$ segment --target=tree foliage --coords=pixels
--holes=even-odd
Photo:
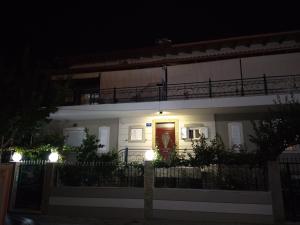
[[[0,60],[0,70],[1,74],[0,91],[1,89],[0,98],[1,103],[0,120],[0,143],[1,149],[7,149],[11,146],[15,145],[22,146],[30,146],[32,143],[32,135],[39,132],[44,125],[49,121],[48,116],[57,110],[56,106],[60,104],[62,99],[61,94],[64,88],[54,85],[51,81],[49,70],[49,63],[42,62],[35,59],[28,48],[23,54],[16,55],[15,59],[8,61]]]
[[[206,139],[204,135],[201,135],[199,140],[193,141],[192,146],[193,150],[193,154],[189,153],[188,155],[190,160],[190,164],[193,166],[207,166],[213,163],[216,163],[218,159],[218,156],[220,153],[225,151],[225,146],[220,136],[217,135],[214,139],[212,139],[209,144],[207,137]]]
[[[95,135],[93,135],[89,134],[88,129],[84,129],[86,134],[82,144],[78,147],[77,152],[77,160],[80,162],[102,162],[117,163],[118,161],[118,153],[115,151],[110,151],[107,153],[98,154],[98,149],[101,145]]]
[[[254,130],[254,135],[250,135],[250,141],[254,143],[257,147],[256,153],[257,155],[257,159],[261,161],[276,160],[281,153],[287,148],[291,146],[300,145],[300,104],[292,94],[291,96],[285,98],[284,103],[278,96],[274,106],[275,107],[270,108],[269,112],[264,120],[261,120],[257,122],[252,122]]]

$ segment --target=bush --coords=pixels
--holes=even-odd
[[[213,139],[209,141],[211,142],[209,144],[207,137],[206,139],[204,135],[201,135],[199,140],[195,141],[192,142],[193,154],[189,153],[188,155],[191,167],[192,166],[199,166],[201,167],[208,166],[211,164],[217,163],[219,158],[222,153],[223,155],[225,151],[225,147],[224,144],[222,140],[219,136],[217,136]]]
[[[101,145],[95,135],[90,135],[87,129],[85,129],[86,137],[80,147],[77,148],[77,160],[80,162],[99,162],[114,163],[118,164],[118,152],[115,150],[109,151],[108,153],[104,153],[100,154],[97,152],[99,147],[101,147]]]
[[[170,167],[184,165],[186,164],[186,159],[185,161],[184,155],[180,155],[176,149],[176,145],[173,150],[170,153],[168,158],[166,159],[164,159],[159,150],[158,147],[154,150],[155,154],[155,158],[153,161],[153,165],[156,167]]]

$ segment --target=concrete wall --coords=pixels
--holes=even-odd
[[[240,78],[240,58],[232,59],[206,62],[187,64],[168,66],[168,83],[171,84],[178,83],[197,82],[208,81],[210,77],[213,80],[236,79]],[[244,78],[253,77],[258,77],[264,74],[268,76],[276,76],[283,75],[300,74],[300,64],[298,63],[300,59],[300,53],[289,53],[287,54],[270,55],[253,57],[241,58],[242,69]],[[105,88],[137,86],[157,85],[164,77],[164,71],[160,66],[155,68],[139,69],[119,71],[103,72],[101,75],[101,88]]]
[[[102,126],[109,126],[110,128],[110,149],[116,148],[117,150],[118,142],[118,137],[119,123],[118,119],[99,119],[95,120],[54,120],[48,125],[47,130],[49,132],[57,132],[62,133],[64,128],[66,128],[73,127],[75,123],[77,127],[83,127],[88,129],[90,134],[96,135],[97,139],[98,138],[99,132],[99,127]]]
[[[269,192],[233,191],[209,190],[183,189],[162,189],[156,188],[154,191],[154,218],[162,218],[184,220],[209,221],[236,222],[247,222],[251,223],[255,222],[264,223],[272,223],[272,205],[271,197]],[[142,188],[105,188],[83,187],[66,187],[62,188],[54,188],[51,194],[48,211],[50,215],[78,216],[83,216],[103,218],[143,218],[143,209],[144,205]]]
[[[51,194],[49,201],[48,213],[51,215],[71,216],[75,216],[81,217],[86,216],[90,217],[111,218],[143,218],[143,188],[114,188],[80,187],[67,187],[63,188],[54,188]]]
[[[215,117],[216,131],[221,137],[226,147],[230,148],[229,144],[228,123],[231,122],[242,122],[243,130],[244,144],[246,148],[247,149],[251,151],[252,150],[256,147],[253,143],[249,141],[249,135],[253,135],[254,134],[253,127],[251,121],[254,121],[259,119],[262,118],[263,114],[258,113],[254,113],[250,114],[242,113],[244,114],[216,114]]]

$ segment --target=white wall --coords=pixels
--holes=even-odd
[[[152,135],[152,127],[146,127],[146,123],[151,123],[154,127],[153,120],[158,119],[177,119],[179,122],[179,144],[178,149],[191,149],[191,141],[186,141],[181,139],[180,132],[181,128],[188,124],[197,124],[207,126],[209,130],[209,138],[214,138],[216,133],[215,127],[214,114],[206,115],[194,115],[182,116],[177,116],[167,117],[169,116],[164,117],[164,116],[160,117],[156,116],[150,117],[125,117],[119,119],[119,149],[123,149],[127,147],[129,148],[129,155],[136,157],[137,160],[142,151],[140,150],[145,150],[152,149],[152,138],[154,138]],[[145,142],[128,142],[128,134],[130,126],[143,126],[145,130]]]

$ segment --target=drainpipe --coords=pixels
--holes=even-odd
[[[125,157],[124,158],[126,166],[128,163],[128,147],[126,147],[125,150]]]
[[[241,81],[241,95],[244,96],[244,90],[243,77],[243,73],[242,66],[241,57],[239,61],[240,65],[240,73],[241,79],[240,77]]]
[[[168,70],[166,65],[163,65],[162,69],[165,71],[165,80],[164,84],[165,94],[165,100],[168,100]]]
[[[99,93],[98,103],[101,103],[99,102],[101,98],[101,74],[99,71],[98,76],[99,82],[99,86],[98,95]]]

